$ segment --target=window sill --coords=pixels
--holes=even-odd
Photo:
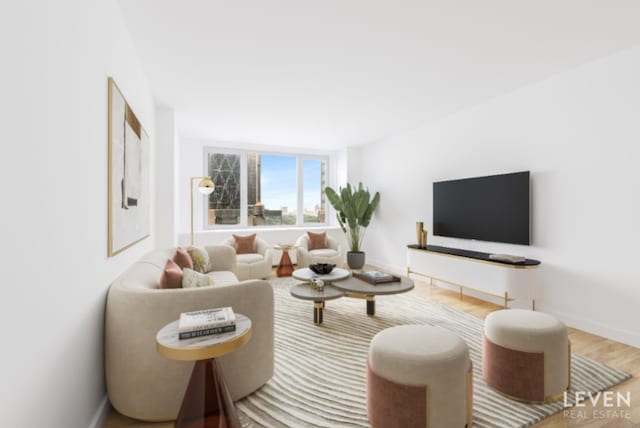
[[[228,238],[233,234],[248,234],[255,233],[260,237],[270,243],[281,242],[294,242],[299,236],[307,231],[326,231],[332,236],[337,239],[344,240],[344,235],[339,226],[328,225],[322,226],[264,226],[242,227],[225,227],[201,230],[194,233],[194,240],[197,245],[215,244],[222,242]],[[179,245],[187,245],[190,241],[190,237],[189,233],[181,233],[177,236]]]

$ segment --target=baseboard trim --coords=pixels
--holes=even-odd
[[[406,275],[406,266],[399,266],[391,265],[382,261],[371,259],[364,262],[368,265],[397,274]]]
[[[612,340],[617,341],[635,347],[640,348],[640,335],[636,332],[619,328],[604,324],[560,311],[552,307],[548,307],[542,303],[540,309],[556,316],[568,326],[596,335]]]
[[[88,428],[103,428],[105,419],[107,415],[111,409],[111,406],[106,393],[102,400],[101,400],[91,421]]]

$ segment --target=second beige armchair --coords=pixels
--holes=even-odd
[[[265,241],[254,236],[253,249],[251,252],[239,251],[240,247],[237,244],[237,238],[244,240],[243,244],[249,244],[248,239],[252,236],[239,236],[235,235],[227,240],[223,244],[230,246],[236,250],[237,256],[236,275],[240,281],[251,279],[269,279],[272,275],[273,253],[272,247]]]
[[[328,263],[340,266],[344,265],[344,254],[340,245],[337,240],[325,234],[327,232],[319,233],[307,232],[299,237],[295,244],[296,248],[297,264],[298,268],[308,267],[309,264],[318,263]],[[324,245],[311,245],[317,244],[318,240],[324,241]]]

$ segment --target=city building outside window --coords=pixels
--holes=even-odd
[[[323,190],[327,185],[328,157],[248,151],[227,151],[223,149],[207,148],[204,153],[207,170],[215,185],[215,191],[210,195],[206,215],[206,228],[212,228],[232,225],[239,226],[284,226],[326,224],[326,197]]]

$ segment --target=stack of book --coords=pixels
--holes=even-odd
[[[373,284],[379,284],[384,283],[395,282],[400,280],[400,278],[389,273],[377,271],[363,271],[360,273],[353,273],[353,276],[366,282]]]
[[[236,317],[231,307],[224,307],[181,313],[178,325],[179,340],[204,336],[231,332],[236,330]]]

